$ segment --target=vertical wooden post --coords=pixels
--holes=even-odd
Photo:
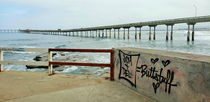
[[[3,61],[3,51],[0,51],[0,61]],[[0,64],[0,72],[3,71],[3,66],[4,65]]]
[[[53,73],[53,65],[50,65],[49,63],[48,67],[49,75],[52,75]],[[52,60],[52,52],[50,51],[48,51],[48,62],[51,62]]]
[[[100,29],[99,31],[99,38],[100,36]]]
[[[110,55],[111,55],[110,58],[110,65],[111,63],[110,72],[110,80],[113,81],[114,81],[114,50],[113,50]]]

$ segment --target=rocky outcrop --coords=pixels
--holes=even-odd
[[[91,56],[90,58],[89,55],[85,55],[77,54],[72,52],[66,53],[59,52],[57,53],[53,53],[52,56],[52,60],[58,62],[87,62],[91,61],[90,62],[94,60]],[[104,77],[108,77],[110,76],[110,72],[109,68],[105,67],[106,68],[102,67],[98,67],[93,69],[88,71],[89,72],[82,73],[82,75],[100,76]],[[73,67],[71,66],[65,66],[53,65],[53,71],[61,73],[63,73],[61,72],[66,70],[64,69],[71,68]],[[38,61],[48,61],[48,53],[43,53],[41,54],[36,56],[33,60]],[[49,67],[47,66],[43,66],[31,65],[27,65],[25,66],[29,69],[38,68],[46,68],[46,69]],[[46,71],[42,71],[47,73],[47,70],[44,70]]]
[[[33,60],[38,61],[48,61],[48,53],[46,52],[47,53],[43,53],[41,54],[36,56]],[[48,66],[44,66],[32,65],[26,65],[27,69],[40,68],[48,68]],[[52,57],[53,57],[58,53],[52,53]],[[54,68],[59,66],[57,65],[53,65]]]

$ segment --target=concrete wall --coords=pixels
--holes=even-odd
[[[136,48],[114,48],[114,77],[115,81],[119,82],[144,95],[161,102],[210,102],[210,56],[199,55],[182,53],[169,52],[167,51],[151,50]]]

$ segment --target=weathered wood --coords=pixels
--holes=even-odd
[[[5,65],[37,65],[44,66],[48,66],[48,62],[40,61],[0,61],[0,64]]]
[[[114,81],[114,52],[111,52],[110,59],[110,80],[113,81]]]
[[[69,52],[93,52],[100,53],[113,52],[113,50],[111,49],[69,49],[55,48],[57,49],[53,48],[49,48],[49,51],[56,51]]]
[[[69,65],[74,66],[72,65],[77,66],[92,66],[105,67],[111,67],[111,64],[95,63],[83,63],[69,62],[49,62],[49,65]]]
[[[53,73],[53,65],[52,64],[48,64],[48,68],[49,74],[50,75],[54,74]],[[48,63],[51,61],[52,61],[52,52],[50,50],[48,53],[48,60],[49,62]]]
[[[0,51],[11,51],[24,52],[46,52],[49,50],[46,48],[12,48],[4,47],[0,47]]]

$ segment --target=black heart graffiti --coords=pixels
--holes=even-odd
[[[154,65],[159,59],[157,58],[154,60],[152,57],[151,61]]]
[[[162,61],[162,63],[164,66],[165,67],[170,64],[170,60],[165,60],[167,61]]]

